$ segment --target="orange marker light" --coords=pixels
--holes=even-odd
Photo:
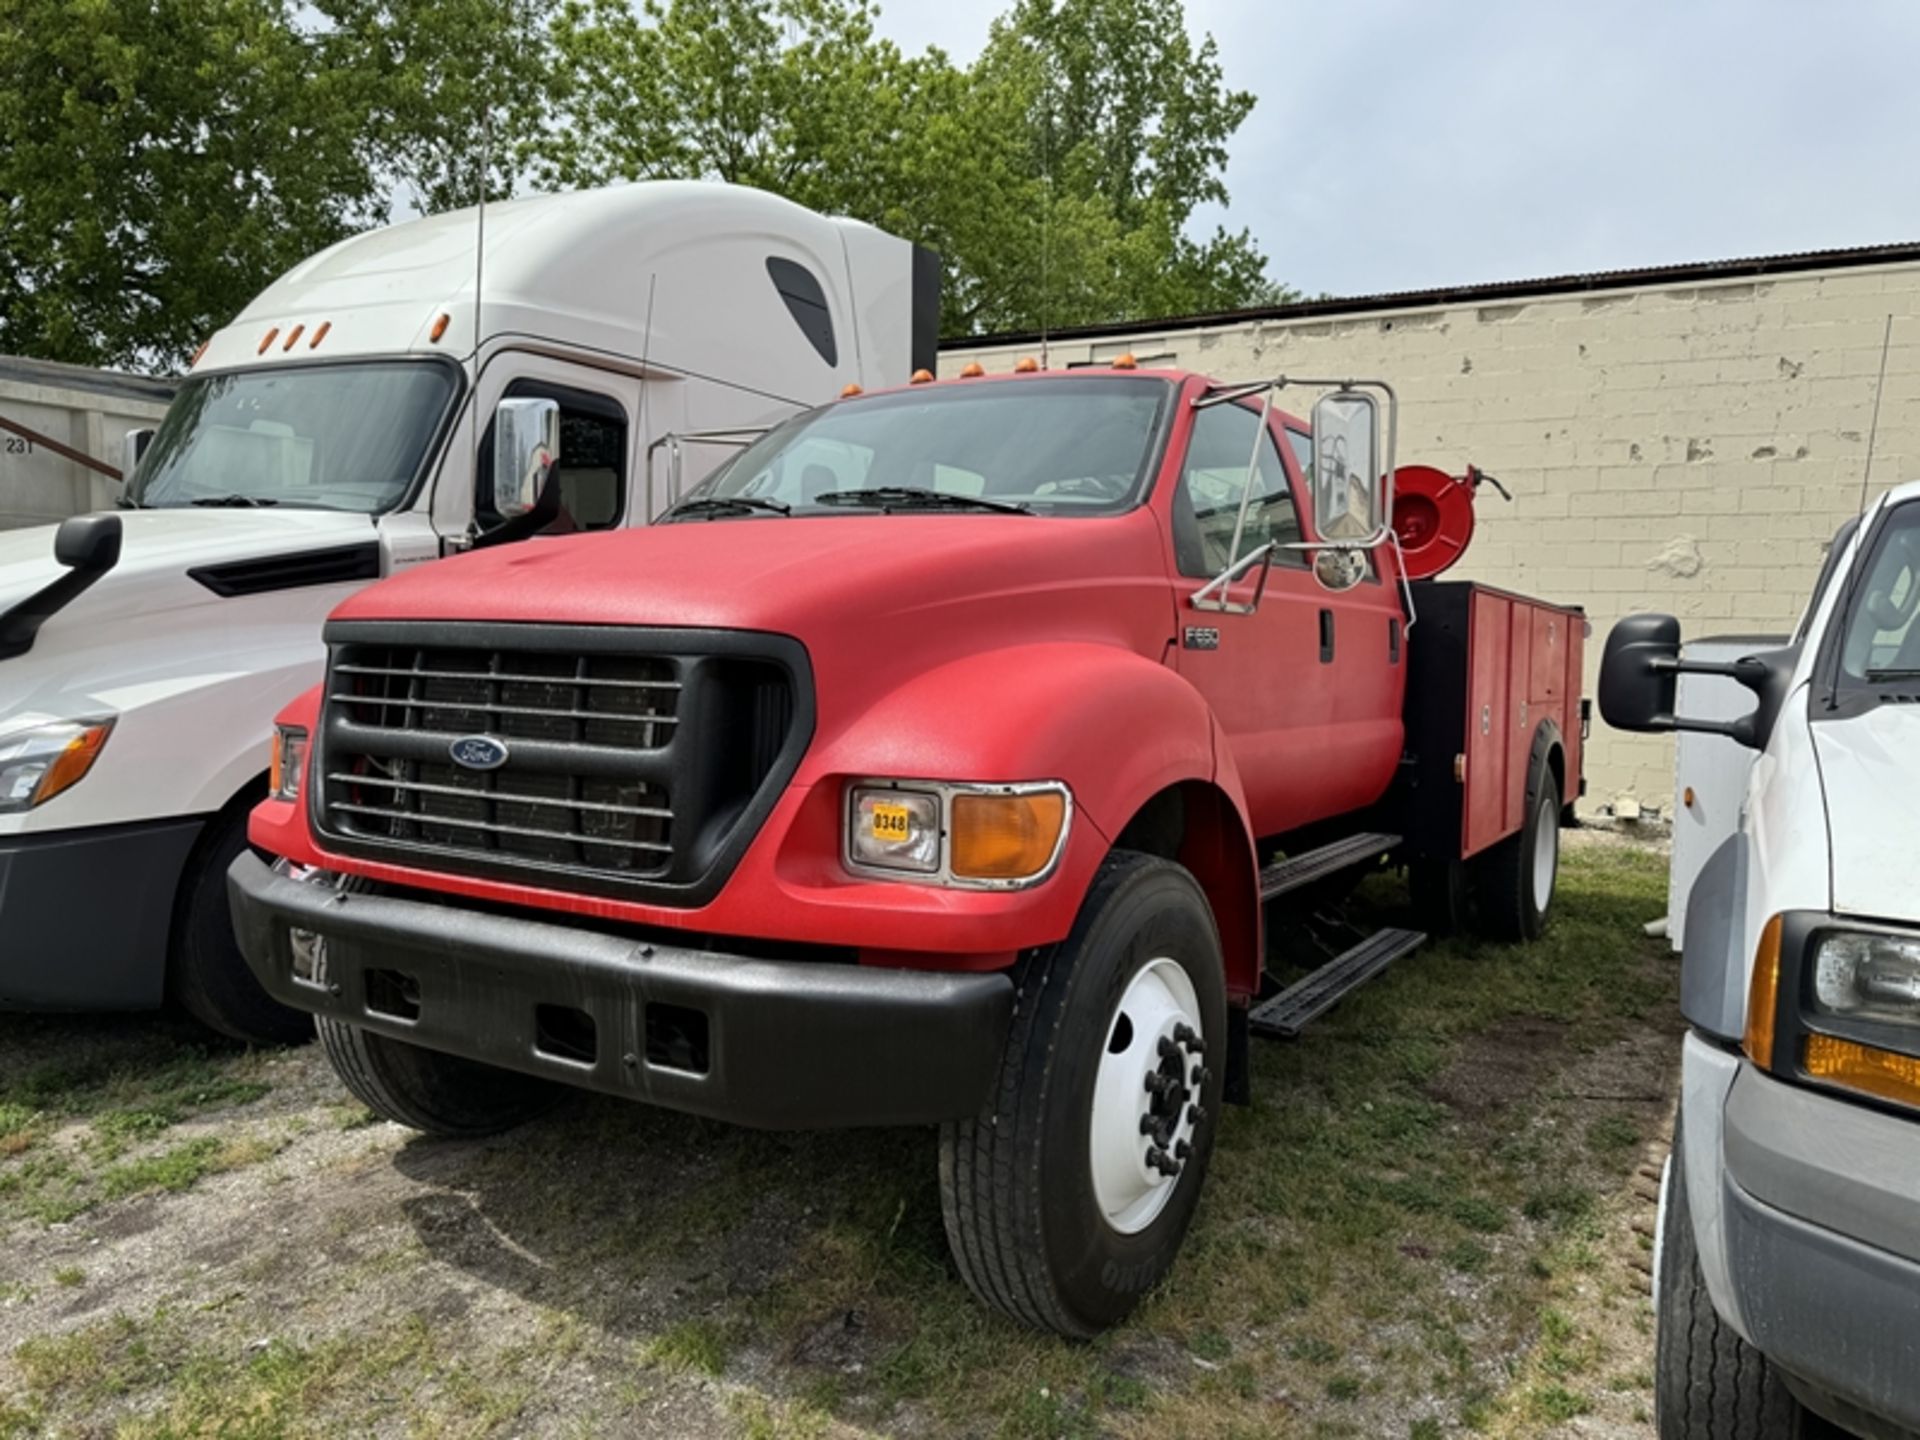
[[[1037,372],[1040,368],[1036,358],[1028,356],[1021,359],[1014,365],[1014,374],[1029,374]]]
[[[1750,1059],[1763,1070],[1771,1068],[1779,978],[1779,963],[1783,920],[1776,914],[1765,926],[1757,949],[1752,973],[1743,1044],[1743,1048]]]
[[[257,354],[264,354],[279,333],[278,327],[273,327],[268,330],[258,346]]]
[[[1132,353],[1128,352],[1116,357],[1111,363],[1111,368],[1117,370],[1132,370],[1138,368],[1138,362]]]
[[[188,366],[189,370],[195,368],[206,353],[211,343],[211,336],[203,341],[194,354]]]
[[[1920,1107],[1920,1060],[1826,1035],[1809,1035],[1805,1051],[1805,1070],[1810,1077],[1909,1106]]]
[[[978,378],[985,375],[985,369],[978,361],[967,363],[959,372],[960,378]]]
[[[283,353],[290,350],[304,331],[304,323],[295,325],[288,335],[282,346]]]
[[[446,331],[450,322],[449,314],[441,313],[434,321],[429,333],[429,339],[431,343],[438,343]]]
[[[112,721],[106,721],[88,726],[68,742],[41,779],[33,794],[32,804],[42,804],[75,784],[87,774],[112,729]]]
[[[840,398],[849,398],[863,394],[863,387],[856,383],[850,383],[844,386],[840,394]]]
[[[1026,880],[1043,872],[1053,858],[1066,818],[1066,800],[1058,791],[1010,795],[955,795],[951,806],[950,867],[955,876],[980,879]]]
[[[915,370],[909,383],[916,385],[931,383],[934,379],[932,372],[923,368]]]
[[[1692,787],[1688,785],[1683,792],[1683,803],[1684,807],[1690,809],[1694,806],[1696,798],[1695,793]]]
[[[331,321],[324,321],[315,331],[309,343],[309,350],[317,348],[331,328]]]

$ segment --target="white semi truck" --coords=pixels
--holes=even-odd
[[[762,427],[856,387],[899,383],[935,363],[938,257],[861,223],[821,216],[761,191],[714,184],[662,182],[521,200],[425,218],[357,236],[308,259],[278,280],[202,348],[157,434],[132,436],[120,509],[0,534],[0,1008],[139,1010],[172,998],[217,1030],[261,1042],[297,1038],[311,1022],[270,1002],[248,973],[231,939],[224,872],[245,843],[246,812],[266,792],[266,745],[275,711],[321,678],[321,620],[352,590],[386,574],[479,545],[647,522],[684,469],[689,482],[726,455],[727,432]],[[535,505],[504,468],[529,443],[559,454]],[[752,575],[715,573],[715,586],[752,584]]]

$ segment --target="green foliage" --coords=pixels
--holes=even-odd
[[[350,73],[332,69],[329,54],[299,34],[293,0],[0,0],[0,350],[89,363],[178,362],[267,282],[298,259],[382,216]]]

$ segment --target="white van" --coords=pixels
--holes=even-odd
[[[526,535],[646,523],[683,467],[689,482],[726,456],[733,430],[761,428],[854,387],[901,383],[934,363],[938,314],[938,257],[861,223],[824,217],[761,191],[714,184],[663,182],[525,199],[418,220],[354,237],[295,266],[205,344],[151,443],[136,439],[121,510],[0,534],[0,1007],[137,1010],[173,997],[206,1023],[242,1039],[292,1039],[310,1023],[265,999],[232,943],[224,878],[253,803],[265,793],[267,743],[275,711],[322,676],[321,620],[352,590],[399,568]],[[512,431],[558,444],[557,484],[531,514],[508,502],[519,476],[493,476],[493,447]],[[715,585],[752,584],[752,576],[715,574]]]
[[[1726,735],[1756,753],[1737,820],[1703,867],[1686,902],[1681,1001],[1687,1020],[1679,1124],[1662,1189],[1656,1246],[1657,1418],[1661,1440],[1746,1440],[1813,1435],[1829,1421],[1863,1437],[1906,1436],[1920,1429],[1920,834],[1920,483],[1897,487],[1837,535],[1806,611],[1787,645],[1722,663],[1680,658],[1678,623],[1670,616],[1631,616],[1613,628],[1601,667],[1600,704],[1608,723],[1629,730],[1695,730]],[[1730,721],[1674,715],[1675,677],[1681,672],[1734,678],[1758,697],[1754,711]]]

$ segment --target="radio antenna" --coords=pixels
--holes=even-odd
[[[1048,327],[1050,299],[1050,220],[1054,197],[1054,189],[1051,162],[1052,118],[1051,91],[1046,94],[1042,136],[1043,150],[1043,179],[1045,190],[1041,220],[1041,253],[1042,289],[1039,318],[1040,340],[1040,367],[1043,372],[1049,369]]]
[[[473,383],[472,454],[470,458],[470,472],[476,484],[479,476],[479,457],[482,425],[479,404],[479,383],[481,367],[482,320],[482,289],[484,273],[485,215],[490,158],[491,107],[483,100],[480,130],[480,153],[476,215],[476,238],[472,352],[474,372]]]

